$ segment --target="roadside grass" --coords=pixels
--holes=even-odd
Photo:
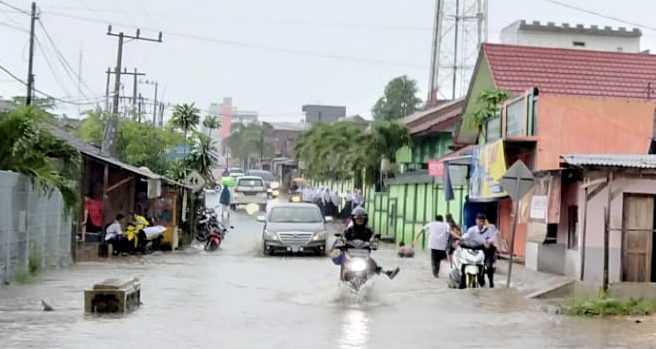
[[[14,277],[15,281],[21,284],[29,283],[35,277],[40,273],[41,269],[41,255],[36,247],[32,246],[29,251],[27,267],[17,271]]]
[[[595,317],[618,316],[644,316],[656,314],[656,300],[635,299],[623,300],[608,298],[571,298],[567,304],[562,307],[563,313],[570,316],[581,317]]]

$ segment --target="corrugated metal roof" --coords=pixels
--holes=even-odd
[[[638,154],[570,154],[561,156],[565,163],[575,166],[587,166],[610,167],[618,167],[640,169],[656,169],[656,155]]]

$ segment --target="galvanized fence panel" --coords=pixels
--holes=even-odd
[[[71,243],[72,239],[71,220],[64,216],[64,204],[61,196],[57,191],[50,196],[34,190],[29,179],[22,175],[12,172],[0,171],[0,278],[7,283],[22,274],[26,274],[33,270],[41,270],[68,265],[71,261]]]

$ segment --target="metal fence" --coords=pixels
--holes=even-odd
[[[28,177],[12,172],[0,171],[0,278],[5,282],[9,282],[22,275],[27,275],[30,271],[41,270],[64,266],[71,264],[71,246],[72,238],[71,219],[64,216],[64,205],[60,194],[56,191],[50,197],[34,190]]]

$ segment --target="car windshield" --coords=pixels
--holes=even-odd
[[[244,187],[263,187],[264,185],[263,181],[261,179],[253,178],[239,178],[237,182],[237,186]]]
[[[272,207],[269,216],[269,223],[319,223],[325,221],[318,207]]]
[[[266,171],[249,171],[247,175],[258,176],[262,178],[266,181],[272,182],[270,181],[275,181],[275,177],[270,172]]]

